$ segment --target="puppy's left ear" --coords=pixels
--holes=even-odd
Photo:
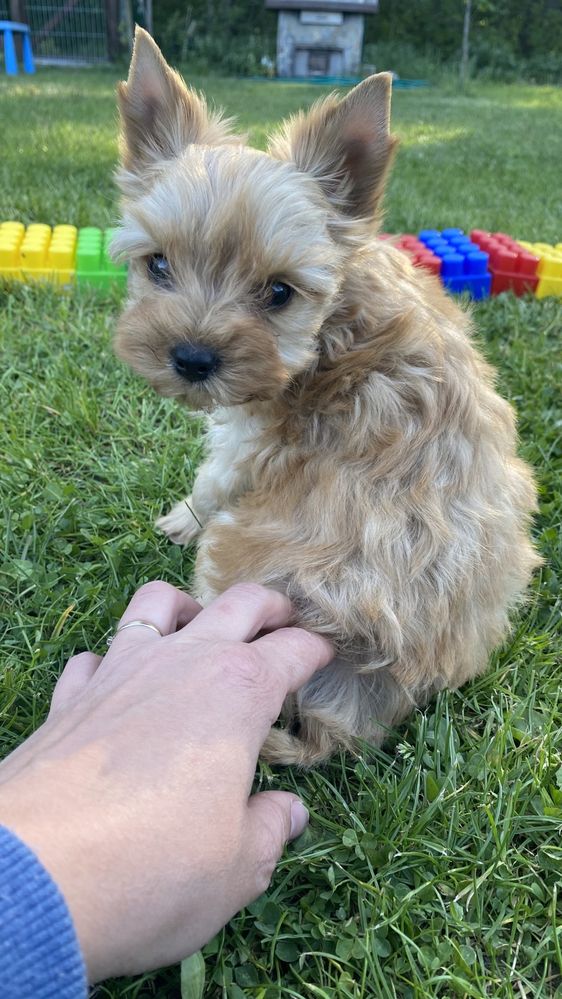
[[[137,25],[128,80],[118,85],[118,100],[122,126],[121,157],[125,169],[138,174],[148,165],[177,156],[191,143],[216,144],[233,141],[229,121],[221,120],[220,116],[209,111],[203,98],[187,87],[181,77],[167,64],[158,47],[149,34]]]
[[[293,161],[299,170],[313,175],[335,207],[347,215],[357,218],[372,219],[376,214],[397,141],[389,132],[391,88],[391,74],[381,73],[368,78],[356,87],[342,100],[332,96],[314,105],[308,114],[301,113],[287,123],[283,132],[272,140],[269,150],[272,156]]]

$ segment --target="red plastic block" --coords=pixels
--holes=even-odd
[[[420,267],[436,275],[440,275],[441,269],[441,262],[440,258],[431,252],[416,236],[407,234],[399,237],[396,241],[395,245],[409,255],[413,262],[414,266]]]
[[[470,234],[471,240],[478,244],[480,248],[489,254],[489,268],[492,274],[492,282],[491,293],[495,295],[509,290],[520,296],[528,292],[535,292],[539,279],[537,272],[539,258],[528,251],[515,240],[506,234],[501,232],[491,233],[481,230],[472,230]]]

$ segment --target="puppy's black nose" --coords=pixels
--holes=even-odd
[[[201,347],[193,346],[187,343],[181,343],[173,347],[170,352],[170,356],[173,367],[180,376],[193,383],[204,381],[218,369],[220,362],[219,356],[212,351]]]

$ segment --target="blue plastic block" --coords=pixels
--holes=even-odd
[[[490,295],[492,276],[488,270],[489,255],[481,250],[461,229],[451,227],[440,232],[436,230],[422,230],[418,237],[432,253],[441,259],[441,278],[445,287],[452,293],[467,293],[477,300]]]
[[[473,276],[477,276],[486,275],[488,272],[488,267],[489,255],[482,251],[476,251],[472,250],[465,256],[465,271]]]
[[[451,251],[450,245],[446,242],[438,237],[434,237],[425,241],[425,246],[437,255],[441,256]]]
[[[459,277],[444,279],[443,283],[450,292],[456,294],[468,293],[473,298],[477,300],[489,297],[491,286],[491,273],[477,277],[470,277],[463,275]]]
[[[461,235],[452,237],[448,240],[449,244],[460,251],[460,252],[464,251],[469,252],[473,245],[468,237]]]
[[[464,259],[463,255],[453,252],[449,249],[447,253],[442,256],[442,263],[441,274],[443,279],[457,277],[462,275],[464,271]]]
[[[439,231],[434,229],[425,229],[421,230],[418,236],[421,242],[426,243],[428,238],[439,237],[441,235]]]

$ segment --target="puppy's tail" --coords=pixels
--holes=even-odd
[[[348,735],[344,736],[341,731],[335,732],[321,722],[307,716],[305,728],[303,732],[304,738],[292,734],[286,729],[272,728],[261,750],[261,757],[267,762],[273,765],[290,765],[309,768],[325,762],[340,748],[352,749],[352,741]]]

